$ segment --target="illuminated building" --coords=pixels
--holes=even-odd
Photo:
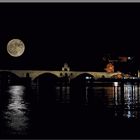
[[[112,63],[108,63],[106,66],[105,70],[107,70],[105,71],[109,73],[114,72],[114,65]]]

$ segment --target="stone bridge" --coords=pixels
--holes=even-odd
[[[10,73],[9,72],[16,75],[17,76],[22,78],[27,77],[27,75],[33,80],[39,76],[45,74],[49,73],[54,75],[58,77],[58,78],[62,77],[67,76],[71,79],[69,80],[73,79],[82,74],[88,74],[92,76],[96,79],[104,77],[105,78],[111,78],[113,75],[120,74],[120,72],[109,73],[105,72],[100,72],[84,71],[66,71],[62,70],[60,71],[56,71],[40,70],[0,70],[0,74],[2,72],[6,72]]]

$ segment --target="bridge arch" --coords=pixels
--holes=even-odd
[[[80,80],[82,82],[89,79],[90,80],[91,79],[92,80],[96,78],[91,74],[84,72],[86,73],[81,73],[72,79],[71,81],[75,81]]]
[[[9,71],[0,71],[0,77],[6,77],[4,78],[8,77],[6,78],[11,77],[16,78],[20,78],[20,77],[16,75],[16,74]]]
[[[16,84],[20,84],[21,82],[21,78],[15,74],[11,72],[7,71],[0,71],[0,84],[1,88],[3,88],[7,86],[7,85]]]
[[[21,78],[20,77],[13,73],[8,71],[0,71],[0,79],[1,81],[6,80],[13,81],[17,81]]]
[[[59,78],[54,74],[50,73],[44,73],[35,78],[33,82],[35,82],[37,85],[37,92],[39,93],[38,95],[41,105],[45,106],[47,105],[51,105],[49,104],[53,105],[55,103],[56,97],[56,85]]]
[[[49,72],[45,72],[47,73],[43,73],[37,76],[33,81],[36,82],[42,79],[43,80],[47,80],[47,78],[50,82],[55,81],[57,81],[59,77],[54,74],[53,74]]]
[[[71,88],[70,87],[71,91],[71,100],[72,104],[73,104],[77,106],[77,105],[81,105],[86,104],[88,95],[87,94],[89,90],[90,84],[91,86],[93,79],[94,81],[94,76],[88,73],[83,73],[79,75],[78,76],[71,80],[70,84]]]

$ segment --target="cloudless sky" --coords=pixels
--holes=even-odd
[[[66,3],[68,4],[56,3],[26,3],[28,4],[22,3],[18,4],[12,3],[8,3],[2,4],[1,2],[0,7],[0,67],[3,69],[55,69],[60,70],[64,62],[68,62],[72,70],[102,70],[102,58],[104,54],[109,53],[113,54],[115,56],[122,55],[126,55],[135,56],[139,67],[140,53],[139,49],[140,47],[140,4],[122,4],[124,3],[119,4],[115,3],[113,4],[103,3],[77,4]],[[6,46],[9,40],[14,38],[18,38],[24,41],[26,48],[25,53],[20,57],[16,58],[10,57],[6,51]]]

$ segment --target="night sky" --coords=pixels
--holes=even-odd
[[[131,4],[124,3],[119,4],[115,3],[114,4],[102,3],[82,3],[69,3],[65,4],[59,3],[21,3],[17,4],[13,3],[0,3],[0,69],[40,69],[57,70],[61,70],[62,65],[67,61],[72,70],[95,70],[99,71],[103,70],[103,65],[102,58],[104,54],[109,53],[115,56],[123,56],[127,55],[136,57],[133,66],[140,67],[140,4]],[[22,40],[25,44],[26,48],[25,53],[21,56],[17,58],[12,57],[7,53],[6,48],[8,41],[14,38],[18,38]]]

